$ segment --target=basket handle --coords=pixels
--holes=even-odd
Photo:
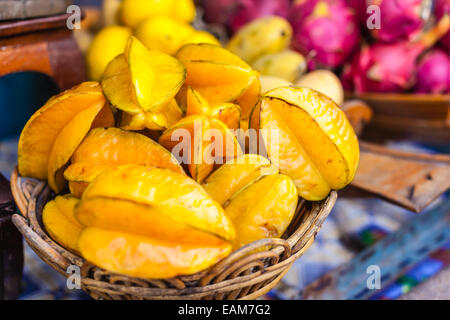
[[[57,269],[60,273],[65,274],[67,269],[71,264],[69,260],[64,257],[43,240],[40,236],[29,227],[26,220],[18,214],[14,214],[12,217],[12,221],[19,231],[24,237],[30,246],[34,248],[38,248],[40,253],[41,257],[47,261],[51,262],[57,266]]]

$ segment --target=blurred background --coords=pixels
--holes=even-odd
[[[328,95],[344,108],[349,101],[358,101],[365,127],[362,131],[362,139],[398,149],[431,154],[450,152],[450,0],[197,0],[164,0],[77,0],[69,1],[82,7],[84,14],[81,30],[68,31],[83,59],[71,61],[70,70],[62,76],[70,79],[72,72],[83,70],[83,78],[99,81],[106,66],[114,57],[123,52],[128,37],[133,34],[149,48],[173,54],[185,43],[206,42],[226,46],[260,72],[263,92],[279,86],[294,85],[311,87]],[[295,264],[279,286],[266,297],[270,299],[384,299],[413,298],[411,290],[420,287],[424,281],[441,273],[441,277],[431,288],[423,288],[418,291],[429,295],[424,298],[449,297],[450,235],[439,222],[450,214],[448,194],[441,196],[419,216],[411,212],[372,196],[353,194],[340,199],[312,247]],[[16,163],[18,135],[31,114],[44,104],[48,98],[63,89],[58,75],[32,70],[19,70],[0,75],[0,172],[8,177]],[[22,299],[87,299],[83,293],[65,289],[65,280],[26,248]],[[385,266],[389,271],[382,291],[368,292],[352,279],[364,279],[368,262]],[[0,45],[15,45],[12,35],[2,35],[0,30]],[[439,241],[432,237],[432,233],[442,235]],[[46,13],[38,12],[36,16],[43,17]],[[6,18],[5,25],[15,19]],[[59,46],[62,53],[68,46]],[[326,282],[325,289],[316,289]],[[396,258],[388,262],[390,256]]]

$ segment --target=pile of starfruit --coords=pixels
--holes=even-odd
[[[211,44],[186,44],[172,56],[160,51],[148,50],[137,38],[131,37],[124,52],[111,61],[104,72],[101,82],[86,82],[52,98],[32,116],[24,128],[19,141],[18,168],[20,175],[46,180],[56,196],[43,209],[43,223],[49,235],[62,246],[100,267],[114,272],[137,277],[157,279],[192,274],[208,268],[239,248],[259,239],[281,237],[293,218],[300,197],[312,201],[322,200],[334,189],[341,189],[353,180],[359,158],[358,141],[345,115],[331,99],[311,89],[282,86],[261,96],[259,74],[240,58],[222,47]]]

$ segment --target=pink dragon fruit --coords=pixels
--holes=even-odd
[[[374,4],[380,6],[381,20],[381,28],[372,30],[373,37],[380,41],[393,43],[402,40],[411,40],[420,33],[424,25],[424,21],[422,19],[422,11],[425,1],[421,0],[367,0],[368,5]]]
[[[253,20],[263,16],[275,15],[287,18],[290,8],[290,0],[203,0],[202,4],[205,11],[205,20],[210,23],[218,23],[226,25],[232,33],[234,33],[247,23]]]
[[[343,66],[342,71],[340,77],[343,88],[347,91],[353,91],[354,89],[353,78],[353,74],[352,63],[347,63]]]
[[[365,25],[368,17],[367,10],[368,4],[367,6],[366,0],[347,0],[348,5],[352,8],[353,8],[356,14],[358,20],[360,24]]]
[[[415,42],[404,41],[393,44],[379,43],[369,46],[365,45],[355,57],[352,64],[353,82],[358,93],[369,92],[401,92],[410,89],[415,85],[416,79],[416,71],[417,59],[422,52],[429,48],[443,36],[450,29],[450,15],[445,15],[433,29],[424,34]]]
[[[290,15],[290,20],[293,26],[294,32],[293,46],[310,59],[309,66],[314,68],[318,67],[335,68],[343,64],[346,59],[351,55],[358,45],[360,38],[360,31],[354,11],[346,4],[345,0],[300,0],[295,3]]]
[[[450,0],[437,0],[436,3],[436,8],[435,10],[436,16],[439,20],[446,12],[446,14],[450,14]],[[441,43],[444,48],[448,51],[450,51],[450,31],[441,39]]]
[[[417,70],[417,83],[414,91],[420,93],[428,93],[441,94],[449,92],[450,88],[450,59],[444,51],[437,49],[429,52],[420,60]]]

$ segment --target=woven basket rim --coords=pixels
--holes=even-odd
[[[210,268],[193,275],[181,276],[169,279],[141,279],[113,273],[93,265],[82,258],[59,245],[47,234],[40,219],[43,207],[47,201],[53,198],[52,193],[46,182],[30,178],[24,178],[20,176],[16,167],[11,176],[11,188],[13,196],[22,215],[13,215],[13,222],[22,234],[27,242],[40,258],[60,273],[67,277],[66,269],[71,265],[75,265],[81,268],[82,273],[81,288],[93,296],[98,290],[104,298],[127,296],[154,299],[202,299],[226,293],[233,290],[238,291],[248,288],[253,289],[239,299],[254,299],[264,294],[274,287],[289,269],[293,262],[301,256],[313,242],[324,221],[331,211],[337,199],[337,192],[332,191],[326,199],[319,202],[299,201],[296,213],[284,237],[258,240],[233,252]],[[254,253],[257,248],[264,248],[265,250]],[[265,284],[258,289],[260,283]],[[267,250],[267,245],[272,249]]]

